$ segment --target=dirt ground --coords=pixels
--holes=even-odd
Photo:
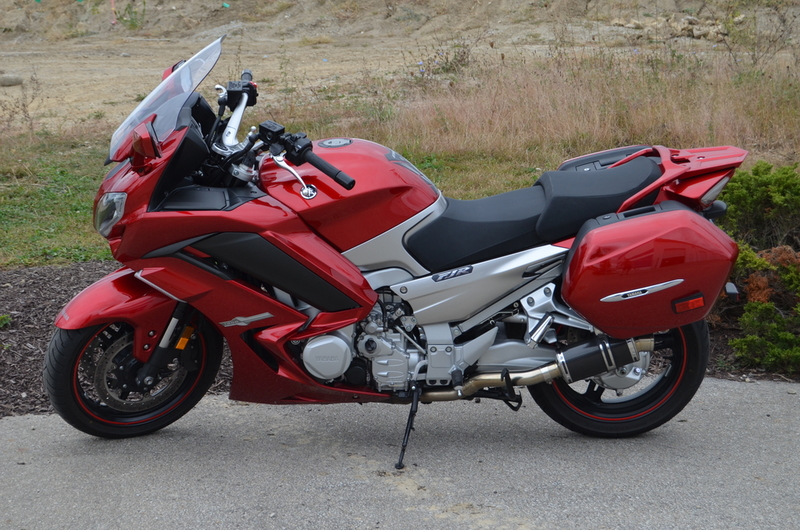
[[[513,0],[261,0],[195,0],[191,2],[116,0],[116,16],[110,0],[0,0],[0,70],[26,79],[33,121],[53,128],[81,121],[101,120],[118,124],[136,105],[137,101],[157,84],[164,68],[188,57],[219,36],[227,35],[222,58],[207,83],[224,83],[244,67],[252,69],[256,81],[281,79],[283,83],[310,86],[353,83],[364,75],[407,75],[430,46],[460,38],[481,40],[474,52],[497,55],[547,49],[554,44],[622,45],[646,38],[676,38],[681,31],[686,32],[686,13],[699,13],[704,1],[656,0],[648,8],[631,1],[563,0],[524,2]],[[20,97],[22,87],[0,88],[0,102]],[[269,99],[268,91],[261,88],[262,98]]]

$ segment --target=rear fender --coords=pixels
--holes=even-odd
[[[55,325],[60,328],[72,330],[116,322],[126,322],[134,328],[134,357],[141,362],[147,362],[158,344],[176,306],[177,302],[136,278],[132,269],[122,268],[89,286],[72,299],[61,311],[56,318]]]

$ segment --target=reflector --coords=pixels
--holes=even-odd
[[[673,308],[676,313],[681,313],[704,307],[705,303],[702,293],[697,293],[689,297],[673,301]]]

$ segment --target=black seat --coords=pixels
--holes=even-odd
[[[659,178],[662,174],[659,166],[652,158],[640,156],[620,166],[599,171],[582,172],[570,171],[547,171],[535,182],[534,187],[542,187],[545,195],[546,205],[537,222],[536,230],[542,241],[555,242],[575,235],[586,220],[608,213],[614,212],[622,205],[624,201]],[[650,197],[636,206],[651,204],[655,197]]]
[[[447,198],[447,208],[441,216],[410,236],[406,242],[407,251],[421,264],[431,272],[438,272],[491,259],[527,249],[543,242],[536,234],[537,219],[545,207],[544,190],[540,187],[534,186],[468,202]]]
[[[585,173],[573,171],[546,171],[533,186],[482,199],[467,201],[447,199],[447,208],[442,215],[410,236],[406,242],[407,251],[430,272],[439,272],[488,260],[524,250],[545,242],[556,242],[575,235],[586,220],[616,211],[626,199],[661,176],[661,170],[653,159],[641,156],[618,167]],[[654,195],[638,206],[652,203]]]

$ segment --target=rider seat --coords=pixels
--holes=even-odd
[[[557,242],[575,235],[586,220],[617,210],[625,200],[660,177],[662,171],[652,158],[640,156],[620,166],[587,173],[570,170],[549,171],[544,173],[533,186],[481,199],[466,201],[447,198],[447,206],[442,215],[408,237],[405,248],[422,265],[431,272],[438,272],[484,261],[525,250],[546,242]],[[655,197],[651,195],[637,207],[652,203]]]
[[[447,207],[442,215],[407,238],[406,247],[410,254],[429,271],[438,272],[491,259],[530,248],[542,243],[535,229],[538,219],[545,207],[544,191],[541,187],[534,186],[484,198],[466,201],[447,198]]]
[[[616,212],[627,199],[659,178],[662,173],[660,167],[652,158],[640,156],[620,166],[584,174],[576,171],[549,171],[544,173],[533,186],[541,186],[544,190],[546,205],[536,224],[536,231],[544,241],[555,242],[575,235],[586,220],[605,214]],[[647,206],[656,198],[652,195],[636,206]]]

